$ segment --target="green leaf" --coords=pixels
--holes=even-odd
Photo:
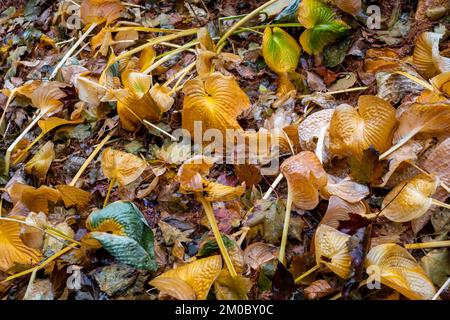
[[[274,29],[267,28],[265,29],[263,38],[262,49],[263,56],[266,63],[274,72],[281,73],[294,71],[298,63],[301,50],[296,40],[286,32],[276,26]]]
[[[203,256],[207,256],[219,250],[219,248],[215,239],[207,239],[205,242],[200,245],[200,250],[199,248],[198,256],[202,257]],[[222,238],[224,242],[226,248],[229,249],[233,248],[236,244],[231,239],[224,235],[222,235]]]
[[[121,239],[128,243],[132,243],[131,239],[145,252],[155,269],[157,268],[155,260],[154,247],[154,236],[152,231],[144,217],[137,207],[133,203],[125,201],[117,201],[110,204],[104,208],[93,213],[89,217],[86,222],[87,229],[93,232],[110,234],[124,238],[128,238],[131,240]],[[107,251],[117,258],[117,255],[122,256],[120,246],[116,249],[112,246],[116,244],[120,245],[119,240],[115,238],[111,238],[115,242],[107,244],[110,250],[104,246]],[[110,239],[108,238],[101,238],[104,239]]]
[[[307,30],[304,31],[300,37],[300,42],[304,50],[309,54],[318,54],[322,52],[325,46],[332,43],[345,34],[350,28],[346,23],[340,20],[336,19],[333,10],[319,1],[315,0],[303,0],[299,7],[298,14],[298,20]]]
[[[135,268],[140,269],[155,271],[157,268],[156,262],[142,246],[133,239],[125,236],[120,236],[103,232],[92,232],[88,235],[100,242],[104,249],[108,251],[118,262],[135,267]]]

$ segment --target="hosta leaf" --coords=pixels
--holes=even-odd
[[[150,90],[151,82],[151,76],[142,73],[136,72],[130,72],[128,74],[126,86],[138,99],[140,99]]]
[[[450,70],[449,72],[445,72],[438,75],[429,80],[435,88],[439,91],[443,93],[447,96],[449,97],[450,95]]]
[[[418,133],[435,134],[440,134],[448,132],[450,129],[450,103],[436,103],[434,104],[415,104],[411,105],[400,115],[398,128],[395,132],[393,140],[394,143],[402,142],[404,140],[408,140],[416,134]]]
[[[332,1],[337,7],[343,11],[352,15],[357,15],[361,10],[362,5],[361,0],[332,0]]]
[[[358,157],[362,157],[364,151],[372,147],[381,152],[389,148],[391,141],[392,132],[397,122],[395,114],[395,109],[387,102],[375,96],[360,96],[358,102],[358,110],[348,105],[344,104],[337,107],[332,117],[330,124],[330,150],[334,155],[345,156],[352,155]]]
[[[36,264],[40,259],[40,253],[39,251],[26,246],[22,241],[20,237],[21,229],[21,225],[15,222],[2,220],[0,223],[0,270],[5,272],[16,264],[31,265]]]
[[[437,181],[421,174],[412,179],[396,186],[387,194],[383,201],[382,207],[385,208],[382,213],[390,220],[397,222],[407,222],[422,216],[430,207],[432,203],[431,197],[436,191],[438,185]]]
[[[84,206],[89,203],[91,197],[90,193],[74,186],[66,185],[57,185],[56,188],[59,192],[61,196],[62,201],[64,202],[65,207],[80,206]]]
[[[336,177],[329,175],[327,185],[321,190],[321,194],[324,198],[328,199],[331,195],[337,196],[346,201],[353,203],[355,203],[363,199],[369,195],[369,189],[366,185],[360,184],[350,180],[346,179],[339,179]]]
[[[195,300],[196,296],[195,292],[189,284],[182,279],[174,278],[158,277],[149,282],[152,286],[156,287],[159,291],[169,295],[179,300]]]
[[[124,201],[116,201],[102,209],[94,212],[90,215],[86,221],[86,226],[89,231],[96,231],[109,233],[121,236],[126,236],[134,239],[138,242],[141,242],[144,233],[144,229],[150,229],[142,214],[139,210],[133,203]]]
[[[38,125],[42,131],[41,134],[45,134],[57,127],[70,124],[77,124],[83,122],[83,120],[82,119],[70,120],[66,120],[61,118],[55,117],[49,117],[49,118],[41,120],[38,121]]]
[[[15,206],[19,201],[26,206],[30,211],[37,212],[41,212],[48,213],[48,202],[56,203],[60,198],[60,193],[56,190],[52,188],[45,186],[41,186],[37,188],[24,184],[20,183],[15,183],[7,188],[8,193],[12,200]]]
[[[325,224],[336,229],[339,227],[340,221],[346,221],[350,220],[350,214],[357,214],[363,216],[367,213],[368,210],[366,205],[361,201],[354,203],[350,203],[336,196],[331,196],[329,200],[327,210],[320,223]]]
[[[161,86],[157,83],[152,86],[152,87],[149,92],[153,100],[160,110],[164,112],[168,111],[172,106],[174,103],[174,98],[169,95],[170,89],[164,86]]]
[[[180,185],[180,191],[184,193],[193,192],[199,192],[203,190],[203,179],[209,172],[215,161],[215,159],[204,156],[199,155],[191,158],[185,161],[180,167],[177,174]]]
[[[297,207],[304,210],[309,210],[315,208],[319,202],[319,194],[318,190],[324,187],[327,183],[327,175],[320,161],[314,153],[309,151],[304,151],[287,159],[283,162],[280,168],[281,173],[284,175],[288,182],[289,192],[292,192],[293,196],[293,204]]]
[[[294,71],[298,63],[300,54],[300,48],[296,40],[283,30],[277,27],[273,28],[266,28],[264,32],[262,47],[263,56],[267,64],[274,72],[281,73],[290,72]]]
[[[215,201],[230,201],[240,197],[245,191],[245,185],[235,187],[221,184],[222,183],[210,182],[209,181],[205,183],[204,190],[205,194],[204,196],[206,200],[214,202]]]
[[[109,24],[120,17],[125,8],[122,4],[120,0],[85,0],[81,3],[80,10],[80,17],[85,24],[96,23],[101,23],[105,21]]]
[[[212,284],[220,274],[222,267],[222,258],[218,255],[200,259],[195,261],[168,271],[154,279],[169,278],[173,278],[180,279],[186,282],[195,292],[197,300],[205,300]],[[153,285],[151,280],[150,284]]]
[[[44,114],[48,114],[57,112],[62,109],[63,104],[60,100],[67,95],[60,89],[68,85],[62,83],[56,82],[47,82],[42,84],[33,92],[31,96],[32,104]]]
[[[317,264],[322,263],[324,264],[341,278],[345,279],[349,277],[351,272],[351,261],[352,261],[349,250],[348,242],[351,236],[341,232],[325,224],[321,224],[317,227],[314,240],[316,261]]]
[[[147,167],[147,163],[139,157],[135,156],[135,155],[110,148],[106,148],[102,154],[101,163],[102,171],[107,178],[111,180],[113,179],[117,181],[122,186],[126,185],[136,180],[142,173]]]
[[[304,50],[310,55],[322,52],[323,48],[345,34],[349,29],[348,25],[344,22],[340,20],[336,20],[333,10],[319,1],[315,0],[303,0],[300,5],[297,13],[299,22],[307,29],[302,34],[300,37],[300,42]]]
[[[239,114],[244,110],[250,107],[250,102],[248,97],[245,93],[239,86],[236,80],[231,76],[225,76],[219,73],[214,73],[206,77],[193,79],[186,82],[183,89],[185,95],[183,103],[182,120],[182,127],[187,130],[192,136],[194,133],[194,121],[201,121],[203,130],[213,129],[217,129],[225,133],[226,129],[239,129],[241,128],[236,119]]]
[[[317,228],[314,242],[315,246],[316,264],[323,263],[332,271],[340,277],[347,280],[350,275],[351,271],[351,256],[349,250],[351,236],[348,235],[326,225],[321,225]]]
[[[215,293],[218,300],[244,300],[247,298],[247,294],[253,286],[252,280],[241,275],[232,278],[227,270],[223,269],[214,284]]]
[[[435,295],[435,288],[424,271],[417,263],[413,256],[404,248],[396,244],[389,243],[379,245],[371,249],[367,255],[365,263],[367,269],[374,266],[378,268],[382,283],[396,290],[403,295],[412,300],[429,300]]]
[[[156,54],[153,48],[154,47],[147,47],[141,51],[138,62],[137,64],[141,72],[142,72],[149,68],[153,63],[156,57]]]
[[[98,241],[102,246],[106,250],[119,262],[132,266],[138,269],[151,270],[156,270],[157,266],[154,259],[138,242],[131,238],[124,236],[120,236],[103,232],[90,232],[88,236]]]
[[[417,39],[413,54],[413,63],[418,71],[421,75],[428,79],[440,73],[450,71],[450,58],[442,57],[439,51],[439,43],[443,35],[438,33],[430,32],[423,32]]]
[[[55,156],[54,146],[52,142],[49,141],[43,145],[35,154],[29,161],[25,166],[25,171],[30,174],[36,173],[39,179],[39,180],[43,180],[47,174],[53,160],[54,160]]]

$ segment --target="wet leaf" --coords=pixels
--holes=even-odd
[[[44,180],[51,165],[51,164],[55,157],[54,144],[50,141],[46,142],[26,164],[25,167],[25,171],[30,174],[36,173],[40,181]]]
[[[269,28],[265,28],[262,46],[262,51],[266,64],[275,72],[280,73],[293,72],[297,66],[300,54],[300,48],[296,40],[281,28],[275,27],[273,29]]]
[[[435,289],[429,278],[410,253],[405,249],[396,244],[382,244],[371,249],[367,256],[365,264],[367,268],[371,266],[379,268],[381,282],[399,292],[403,295],[412,300],[429,300],[435,295]]]
[[[390,104],[383,100],[374,96],[360,96],[358,102],[358,110],[348,105],[344,104],[337,107],[332,117],[330,124],[330,151],[336,155],[343,156],[352,155],[356,157],[362,157],[364,151],[371,147],[375,148],[378,152],[382,152],[388,149],[391,143],[391,138],[392,132],[396,124],[395,110]]]
[[[350,255],[348,243],[351,236],[341,232],[325,224],[320,224],[316,230],[315,239],[315,247],[316,263],[318,264],[322,263],[324,264],[341,278],[346,279],[350,276],[352,259]]]
[[[110,148],[106,148],[103,152],[101,160],[101,164],[102,170],[104,174],[108,179],[116,181],[123,186],[128,184],[136,180],[142,173],[147,167],[147,163],[139,157],[135,156],[135,155]]]
[[[0,244],[1,248],[0,263],[0,270],[5,272],[17,263],[25,265],[33,265],[40,261],[40,252],[25,245],[20,238],[21,225],[15,222],[0,220]]]
[[[317,0],[303,0],[300,4],[297,15],[299,21],[306,29],[300,37],[300,42],[303,49],[310,55],[321,53],[325,46],[335,41],[346,33],[349,29],[348,25],[344,22],[335,18],[334,12],[329,7]]]
[[[199,259],[195,261],[168,271],[154,279],[171,278],[180,279],[189,285],[195,292],[197,300],[205,300],[210,289],[213,283],[220,274],[222,267],[222,258],[218,255],[207,257],[208,258]],[[149,282],[152,286],[154,284],[153,280]]]

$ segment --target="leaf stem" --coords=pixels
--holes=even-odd
[[[281,181],[283,179],[283,175],[280,173],[277,177],[273,182],[269,188],[264,195],[262,199],[266,199],[267,200],[272,192],[277,186]]]
[[[230,274],[234,279],[237,275],[237,274],[233,264],[226,248],[219,230],[210,202],[206,200],[201,196],[199,196],[198,199],[201,203],[203,207],[216,240],[223,258]]]
[[[53,79],[56,75],[59,69],[63,66],[66,61],[78,47],[89,35],[95,28],[98,24],[94,22],[89,27],[75,43],[66,53],[64,56],[57,65],[52,72],[49,79]]]
[[[419,126],[410,131],[409,133],[402,138],[394,145],[389,149],[379,156],[379,160],[382,160],[386,158],[391,154],[397,150],[406,143],[419,132],[422,128],[423,127]]]
[[[278,1],[279,0],[272,0],[265,3],[247,15],[242,19],[237,22],[227,30],[227,31],[219,40],[217,44],[217,53],[221,52],[227,39],[239,28],[256,16],[263,10],[274,3]]]
[[[443,247],[450,247],[450,240],[445,240],[443,241],[433,241],[429,242],[417,243],[406,244],[403,246],[407,249],[415,250],[416,249],[438,248]]]
[[[291,210],[293,199],[293,193],[291,189],[288,184],[288,191],[284,221],[282,236],[279,254],[279,261],[283,264],[285,265],[285,251],[287,243],[287,241],[289,226]]]
[[[104,200],[103,207],[107,207],[106,206],[108,203],[109,198],[111,191],[112,188],[116,181],[116,178],[112,178],[110,181],[110,182],[107,192],[106,196]]]
[[[109,140],[112,136],[114,134],[115,130],[114,130],[108,134],[97,146],[88,158],[83,164],[79,170],[70,183],[69,186],[75,186],[76,183],[87,167],[97,155],[101,149]]]
[[[308,270],[301,275],[295,279],[295,283],[297,283],[301,280],[308,276],[314,272],[318,269],[320,268],[321,264],[317,264],[313,267]]]
[[[450,277],[449,277],[439,290],[438,290],[431,300],[437,300],[442,292],[450,285]]]
[[[5,168],[4,172],[6,176],[7,175],[9,174],[10,163],[10,159],[12,151],[13,151],[16,146],[23,138],[34,126],[45,114],[44,112],[39,112],[35,117],[33,120],[22,132],[8,148],[5,157]]]
[[[440,201],[433,198],[431,198],[431,200],[434,205],[448,209],[450,209],[450,204],[446,204],[446,203]]]

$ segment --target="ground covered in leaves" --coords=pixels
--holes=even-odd
[[[450,145],[450,8],[447,0],[369,1],[311,0],[233,1],[79,0],[67,1],[26,0],[0,3],[0,135],[0,299],[357,299],[450,299],[449,221]],[[225,161],[200,150],[213,140],[176,142],[181,128],[195,137],[195,121],[202,121],[201,133],[214,128],[220,135],[233,128],[238,136],[227,139],[226,155],[240,156],[241,162]],[[246,150],[252,140],[268,142],[269,149]],[[275,170],[266,170],[275,162]]]

